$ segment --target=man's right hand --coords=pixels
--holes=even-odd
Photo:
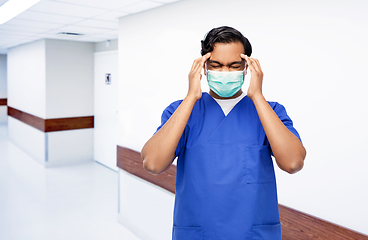
[[[189,80],[188,98],[189,97],[193,97],[196,101],[201,98],[202,94],[201,85],[201,80],[202,76],[201,71],[204,67],[206,61],[210,58],[211,54],[210,52],[206,54],[199,58],[194,61],[190,72],[188,76]]]

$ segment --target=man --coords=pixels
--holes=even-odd
[[[295,173],[303,167],[306,152],[294,127],[283,106],[275,102],[267,102],[262,93],[263,74],[259,61],[251,57],[252,49],[248,40],[238,31],[230,27],[219,27],[211,30],[202,42],[202,56],[194,61],[189,76],[189,88],[187,96],[182,100],[173,103],[164,110],[162,117],[162,123],[155,134],[148,140],[141,152],[145,170],[157,175],[166,170],[171,164],[174,158],[178,157],[177,163],[176,192],[174,214],[173,240],[214,240],[267,239],[274,240],[281,239],[281,233],[275,176],[271,155],[275,157],[277,165],[283,170],[289,173]],[[204,69],[210,89],[209,93],[201,93],[201,69]],[[241,89],[245,75],[249,69],[251,74],[250,84],[246,95]]]

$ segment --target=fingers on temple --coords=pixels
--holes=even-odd
[[[254,70],[260,72],[262,71],[261,68],[260,64],[258,60],[259,59],[251,58],[247,57],[248,61],[248,63],[247,61],[249,67]]]
[[[195,60],[194,60],[191,70],[193,72],[200,72],[204,66],[205,63],[211,55],[211,53],[208,53],[199,58]]]
[[[262,71],[261,66],[258,59],[254,59],[256,64],[256,68],[260,71]]]

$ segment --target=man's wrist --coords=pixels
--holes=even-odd
[[[263,101],[265,101],[265,99],[261,91],[260,93],[252,94],[251,96],[247,96],[254,102],[252,103],[256,104],[256,102]]]
[[[193,104],[193,105],[201,98],[199,98],[196,96],[192,94],[188,94],[184,99],[183,101],[186,101]]]

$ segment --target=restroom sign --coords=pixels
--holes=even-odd
[[[105,84],[110,85],[111,83],[111,74],[110,73],[106,73],[105,76]]]

